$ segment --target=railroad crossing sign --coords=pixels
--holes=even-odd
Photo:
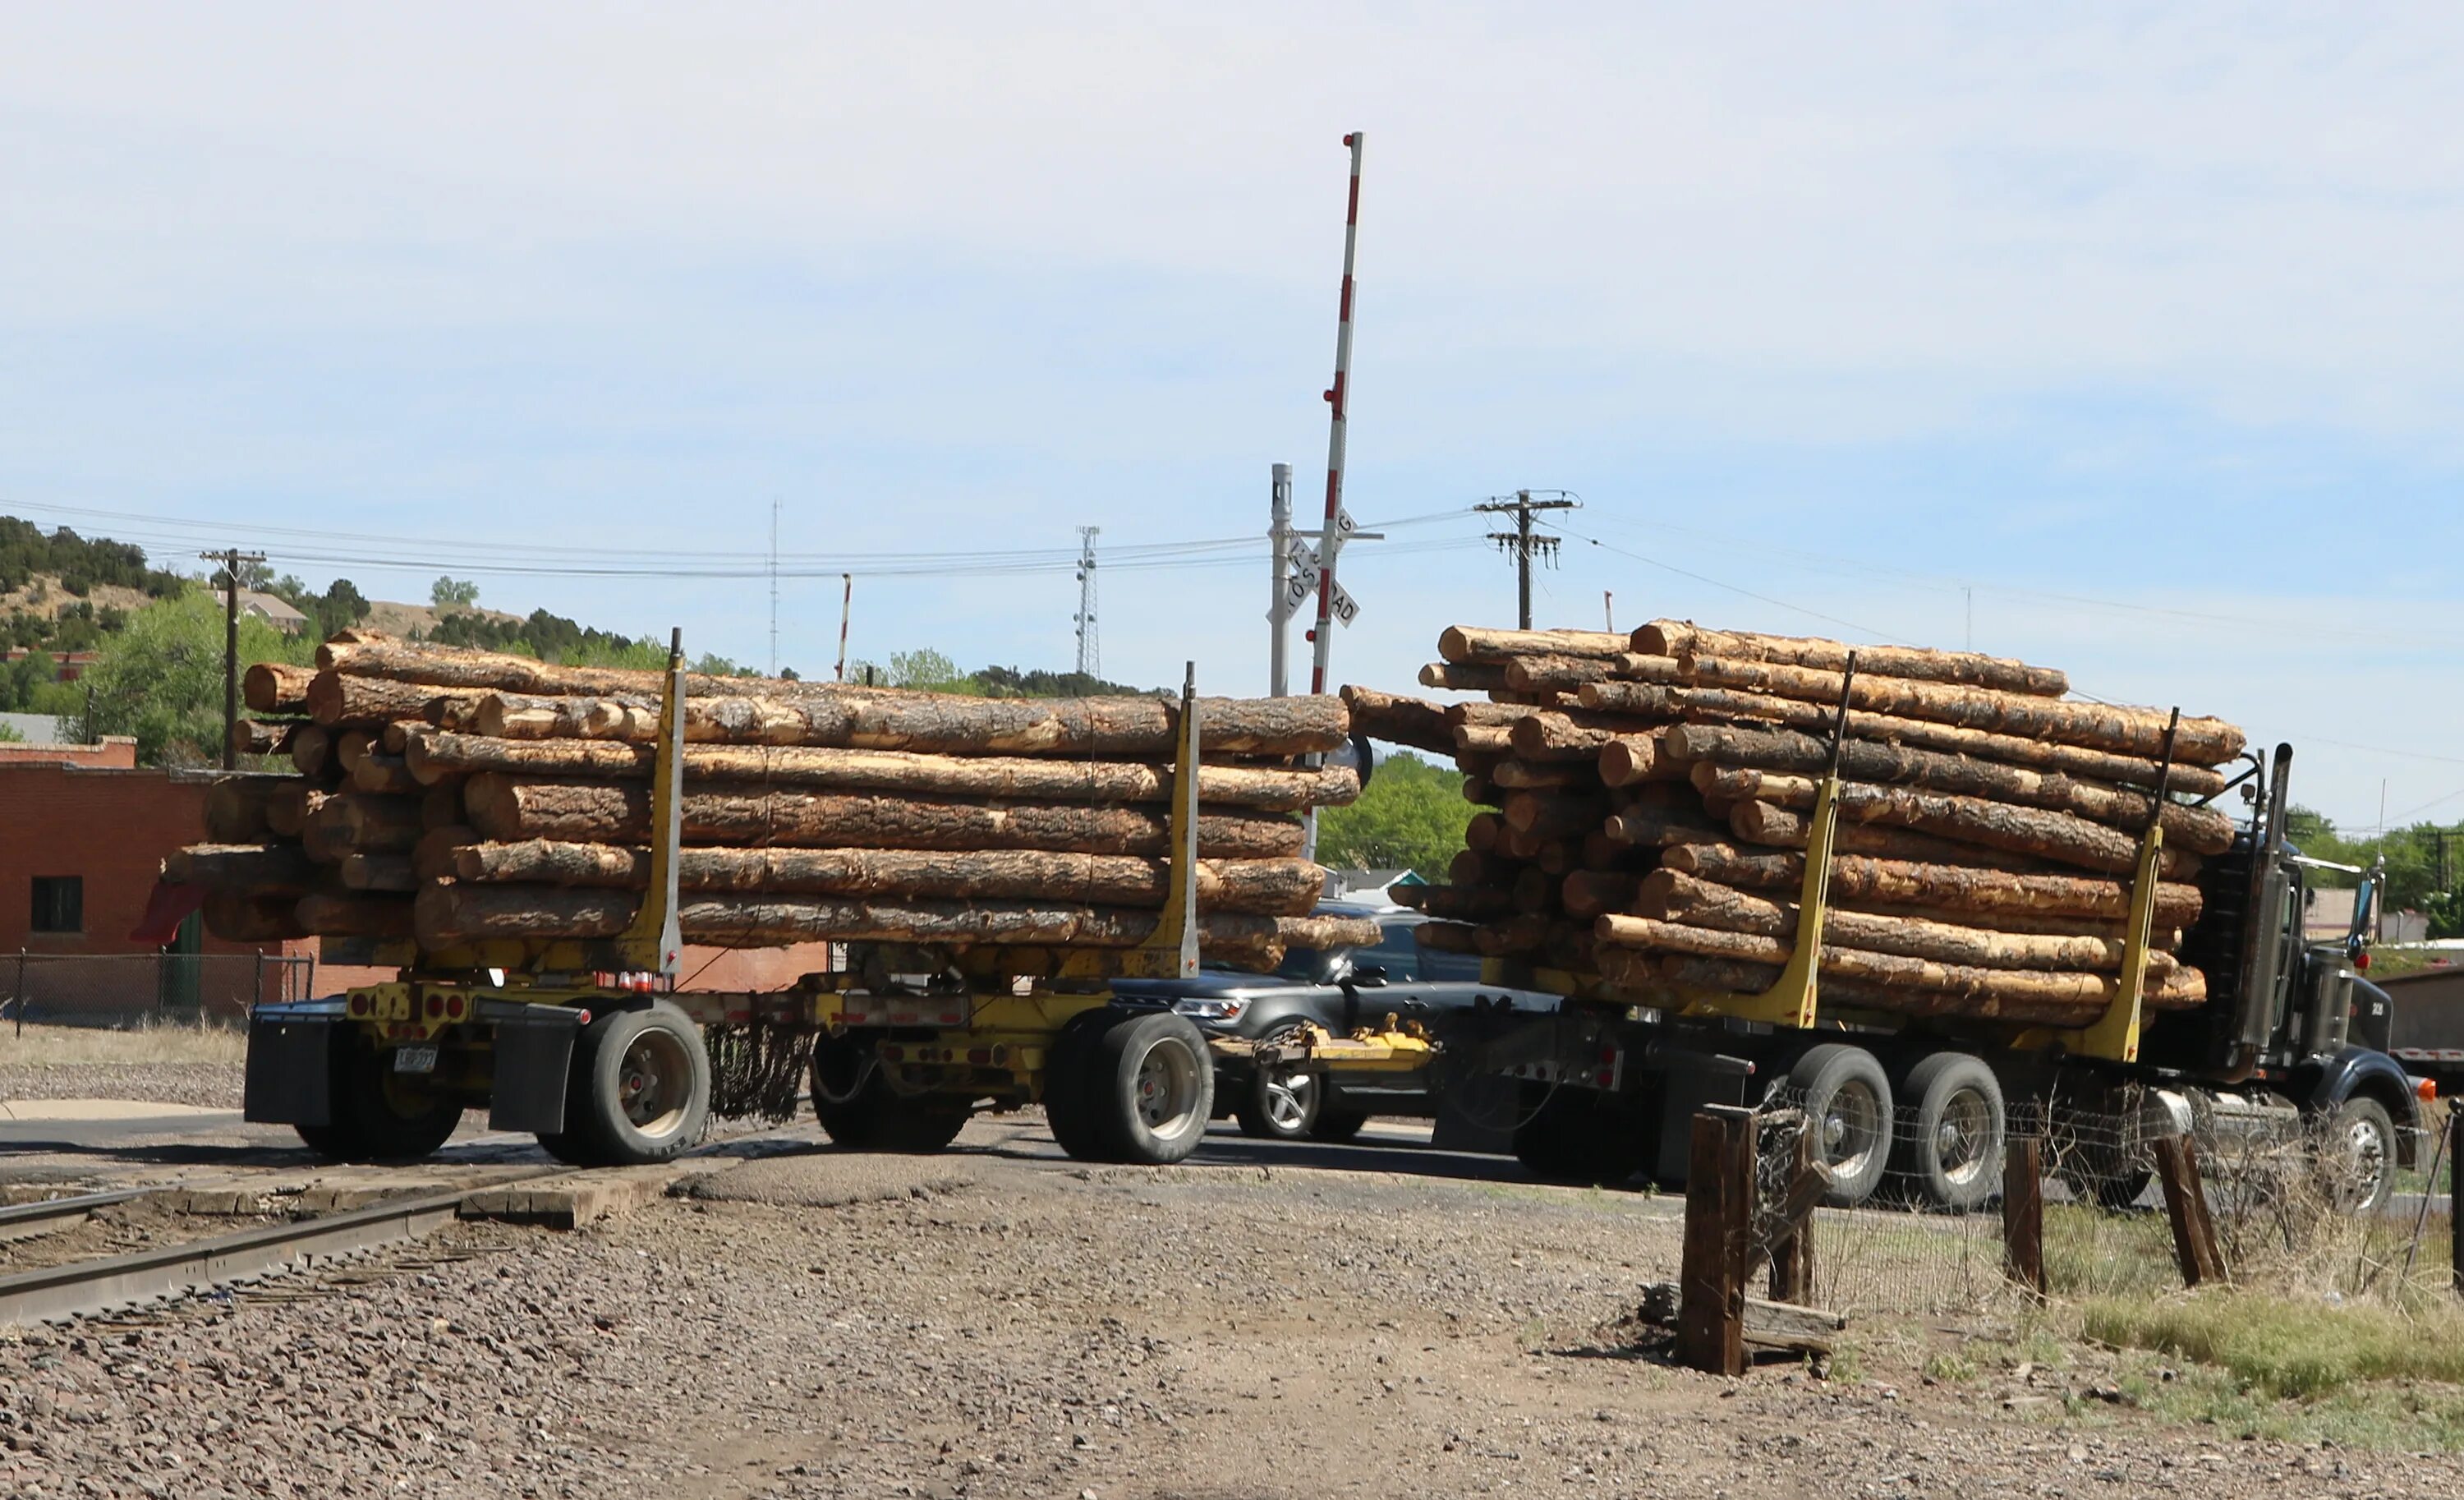
[[[1287,569],[1283,590],[1269,618],[1279,624],[1303,609],[1318,590],[1324,572],[1324,558],[1300,536],[1292,536],[1287,542],[1285,557]],[[1332,585],[1330,613],[1338,623],[1349,626],[1360,611],[1357,604],[1337,582]],[[1369,540],[1368,534],[1358,533],[1353,518],[1339,508],[1330,551],[1339,553],[1342,543],[1356,537]]]

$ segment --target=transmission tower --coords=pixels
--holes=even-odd
[[[1093,677],[1101,674],[1100,647],[1097,624],[1097,560],[1095,540],[1101,528],[1090,526],[1076,527],[1083,540],[1077,575],[1081,587],[1080,605],[1075,619],[1077,642],[1076,671],[1083,675]]]

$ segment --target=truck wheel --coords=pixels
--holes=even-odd
[[[2320,1162],[2329,1197],[2341,1209],[2358,1216],[2375,1213],[2386,1202],[2396,1162],[2397,1142],[2393,1118],[2384,1105],[2371,1098],[2357,1096],[2345,1100],[2331,1118]]]
[[[1327,1109],[1321,1106],[1309,1132],[1309,1139],[1324,1143],[1341,1143],[1350,1141],[1356,1137],[1371,1116],[1368,1112],[1349,1109]]]
[[[1793,1066],[1789,1076],[1815,1137],[1815,1158],[1832,1170],[1833,1182],[1823,1201],[1834,1206],[1858,1206],[1871,1198],[1882,1182],[1890,1159],[1893,1136],[1893,1097],[1886,1073],[1872,1053],[1859,1047],[1827,1043],[1808,1049]]]
[[[321,1125],[294,1124],[295,1132],[311,1152],[328,1160],[343,1161],[352,1159],[357,1153],[347,1131],[337,1121]]]
[[[393,1072],[391,1052],[381,1052],[354,1037],[342,1043],[346,1050],[339,1062],[332,1104],[333,1121],[319,1132],[341,1160],[405,1164],[426,1158],[448,1139],[460,1121],[464,1108],[460,1098],[433,1088],[419,1075]]]
[[[1106,1030],[1122,1019],[1120,1013],[1105,1008],[1085,1010],[1067,1020],[1056,1034],[1048,1051],[1042,1089],[1042,1102],[1048,1128],[1056,1142],[1073,1159],[1095,1160],[1103,1158],[1102,1137],[1094,1123],[1093,1092],[1089,1080],[1095,1047]]]
[[[1291,1140],[1310,1136],[1321,1115],[1322,1082],[1315,1073],[1287,1062],[1272,1065],[1253,1064],[1246,1087],[1241,1090],[1232,1109],[1243,1134],[1257,1138]],[[1299,1028],[1295,1026],[1278,1027],[1260,1039],[1261,1048],[1284,1041]]]
[[[1923,1057],[1907,1073],[1902,1088],[1913,1104],[1913,1120],[1897,1144],[1895,1169],[1924,1202],[1962,1213],[1984,1206],[1999,1187],[2007,1117],[2005,1100],[1997,1078],[1982,1060],[1960,1052],[1935,1052]]]
[[[818,1120],[834,1144],[852,1151],[926,1155],[944,1149],[963,1128],[973,1112],[967,1102],[953,1095],[908,1095],[895,1092],[879,1069],[869,1047],[844,1039],[825,1039],[816,1046],[811,1069],[812,1092]]]
[[[1173,1012],[1161,1011],[1129,1017],[1106,1031],[1095,1046],[1089,1079],[1095,1121],[1106,1155],[1116,1160],[1140,1164],[1168,1164],[1188,1158],[1203,1136],[1213,1105],[1214,1069],[1204,1038],[1193,1022]]]
[[[1539,1180],[1554,1183],[1589,1186],[1618,1186],[1633,1177],[1643,1163],[1643,1147],[1634,1113],[1618,1101],[1586,1091],[1561,1087],[1550,1090],[1513,1134],[1515,1158]]]
[[[595,1160],[622,1166],[670,1161],[700,1139],[708,1121],[712,1086],[709,1057],[700,1028],[674,1004],[661,1000],[645,1008],[611,1012],[592,1021],[579,1046],[587,1047],[577,1069],[578,1091],[568,1091],[566,1144]]]

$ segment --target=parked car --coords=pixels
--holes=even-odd
[[[1381,938],[1372,947],[1289,950],[1274,973],[1263,974],[1212,965],[1192,980],[1118,981],[1113,988],[1126,999],[1166,1001],[1210,1034],[1265,1043],[1310,1022],[1339,1036],[1393,1015],[1399,1021],[1423,1021],[1480,1010],[1554,1011],[1558,996],[1483,983],[1479,959],[1419,949],[1412,930],[1429,918],[1418,912],[1387,904],[1326,902],[1316,915],[1375,919]],[[1245,1058],[1219,1060],[1217,1096],[1247,1135],[1265,1138],[1351,1139],[1373,1114],[1436,1117],[1441,1105],[1419,1076],[1335,1086],[1308,1071],[1254,1068]]]

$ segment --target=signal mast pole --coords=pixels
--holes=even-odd
[[[1338,529],[1346,449],[1353,327],[1357,221],[1363,133],[1355,130],[1343,138],[1352,154],[1334,378],[1325,397],[1331,407],[1329,462],[1316,620],[1311,635],[1313,648],[1310,694],[1325,694],[1335,592],[1336,557],[1340,547]]]

